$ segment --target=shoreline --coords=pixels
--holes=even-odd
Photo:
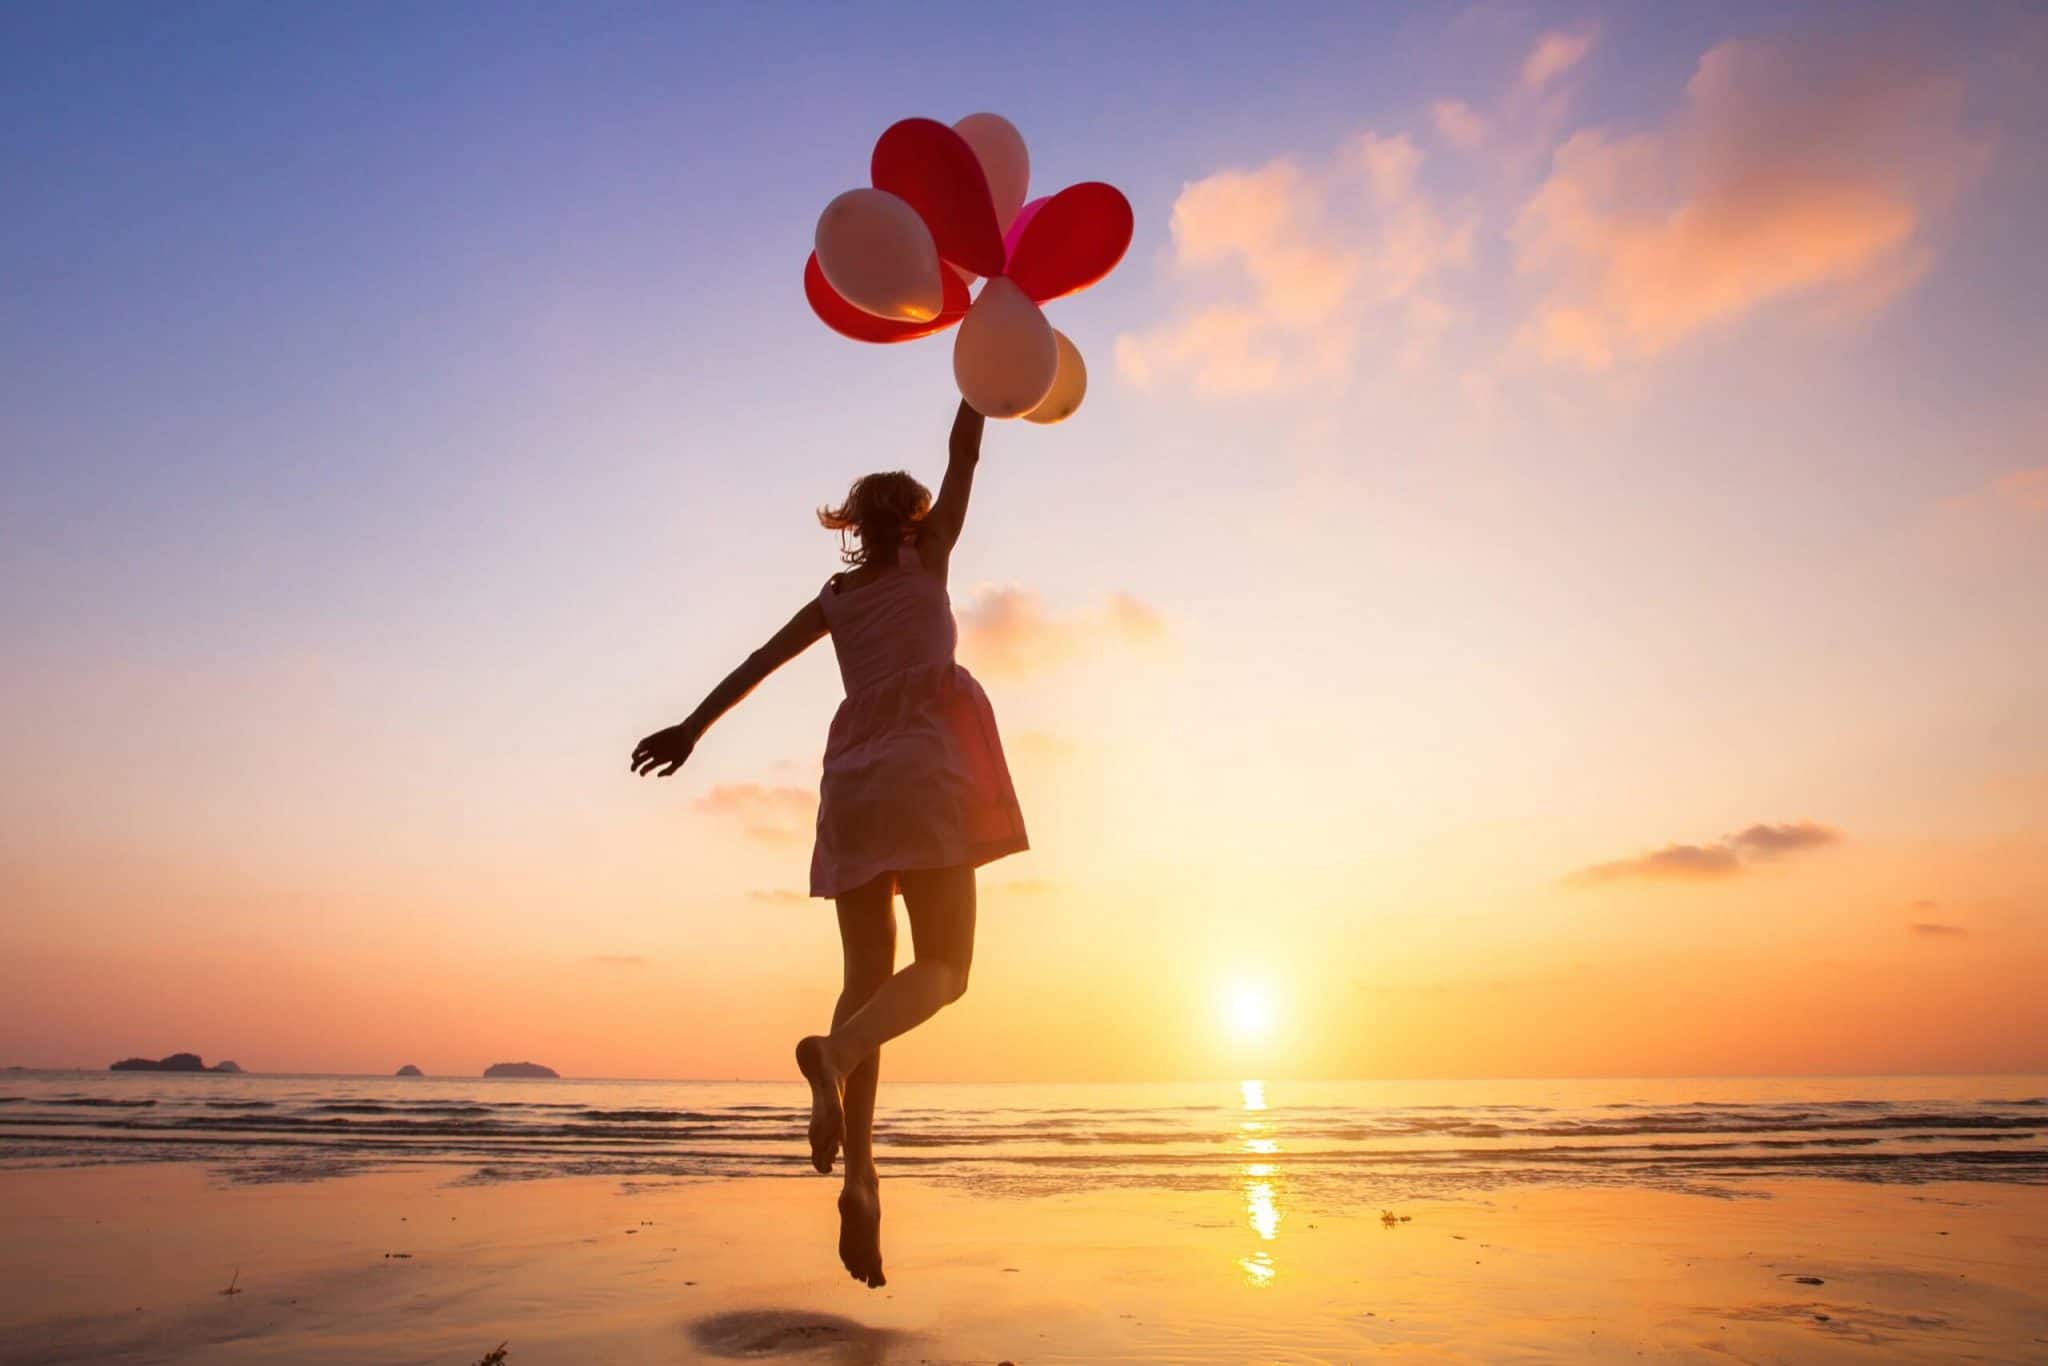
[[[0,1241],[0,1363],[472,1362],[504,1341],[507,1364],[798,1357],[827,1362],[1330,1360],[1399,1350],[1418,1359],[1625,1360],[2040,1360],[2048,1338],[2048,1187],[1986,1184],[1886,1185],[1816,1179],[1756,1184],[1737,1198],[1624,1187],[1532,1188],[1400,1203],[1387,1223],[1375,1207],[1334,1207],[1289,1188],[1284,1173],[1250,1164],[1228,1185],[1185,1191],[1104,1188],[1064,1195],[1009,1196],[884,1176],[887,1288],[868,1292],[837,1266],[832,1180],[794,1177],[635,1179],[572,1176],[483,1185],[459,1182],[445,1169],[392,1170],[300,1183],[233,1183],[190,1163],[17,1169],[0,1174],[7,1237]]]

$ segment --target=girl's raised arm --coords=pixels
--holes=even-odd
[[[684,721],[643,738],[632,754],[631,767],[635,773],[664,777],[673,774],[688,758],[698,740],[710,726],[745,697],[767,677],[825,635],[828,628],[820,602],[814,597],[765,643],[715,687]]]
[[[949,458],[938,496],[920,529],[919,549],[929,562],[935,560],[942,565],[960,535],[971,493],[985,419],[963,400],[958,409],[949,442]]]

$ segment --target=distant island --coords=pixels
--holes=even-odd
[[[400,1067],[394,1075],[400,1077],[420,1077],[424,1075],[418,1066],[411,1064],[407,1064]]]
[[[554,1079],[559,1077],[558,1073],[551,1068],[535,1063],[522,1061],[493,1064],[484,1071],[483,1076],[487,1078],[501,1077]]]
[[[215,1064],[210,1070],[219,1073],[240,1073],[244,1070],[235,1062],[231,1060],[224,1060]]]
[[[206,1072],[239,1073],[243,1070],[234,1062],[225,1060],[209,1069],[200,1056],[192,1053],[180,1052],[155,1060],[138,1057],[123,1059],[110,1065],[109,1071]]]

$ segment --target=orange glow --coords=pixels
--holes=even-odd
[[[1508,41],[1445,33],[1384,109],[1318,96],[1220,140],[1191,112],[1144,150],[1116,144],[1058,170],[1130,179],[1140,230],[1123,267],[1084,299],[1093,389],[1075,422],[990,426],[972,518],[950,573],[963,662],[987,683],[1033,848],[982,870],[971,989],[888,1052],[888,1081],[1293,1080],[2048,1070],[2048,465],[2032,225],[2048,218],[2023,139],[2045,97],[2017,37],[1996,53],[1821,20],[1769,39],[1655,24],[1656,61],[1635,62],[1611,28],[1562,15]],[[147,278],[65,233],[30,338],[79,326],[8,416],[0,556],[9,750],[0,770],[0,1065],[79,1066],[188,1049],[259,1071],[466,1073],[525,1057],[578,1077],[790,1078],[790,1045],[829,1020],[843,971],[833,907],[805,896],[822,746],[842,685],[824,645],[768,680],[660,785],[624,772],[632,737],[673,719],[810,596],[837,562],[811,511],[866,469],[941,470],[952,396],[942,348],[857,348],[782,299],[788,224],[678,249],[648,225],[720,225],[639,174],[540,229],[486,192],[450,275],[446,242],[400,242],[407,196],[338,196],[368,218],[331,236],[420,273],[356,295],[285,251],[225,252],[212,214]],[[719,305],[670,317],[656,264],[720,273]],[[93,117],[94,157],[29,156],[23,166],[129,165],[120,120]],[[590,254],[600,230],[661,241],[657,258]],[[63,195],[149,189],[149,177],[59,177]],[[1243,1159],[1284,1162],[1284,1131],[1244,1129]],[[149,62],[177,97],[214,86]],[[432,164],[510,166],[486,146]],[[1079,145],[1047,106],[1047,149]],[[148,204],[89,221],[154,225]],[[753,146],[736,175],[790,159]],[[232,327],[207,300],[258,307]],[[1241,1118],[1273,1120],[1250,1081]]]

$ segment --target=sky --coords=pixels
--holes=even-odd
[[[837,567],[812,511],[871,468],[938,477],[955,398],[944,337],[864,347],[820,326],[799,285],[818,209],[864,179],[872,139],[898,117],[1004,113],[1030,146],[1034,192],[1107,179],[1131,198],[1137,234],[1114,274],[1046,311],[1088,359],[1088,400],[1066,424],[992,423],[952,584],[965,662],[993,696],[1034,849],[984,869],[974,983],[964,1001],[887,1052],[891,1077],[979,1081],[2048,1071],[2048,275],[2038,264],[2048,185],[2048,21],[2025,7],[1478,5],[1041,5],[996,19],[967,7],[13,4],[0,11],[0,708],[0,1064],[83,1065],[186,1049],[258,1070],[452,1073],[528,1057],[582,1076],[772,1078],[831,1011],[840,963],[829,905],[804,898],[819,760],[839,678],[822,644],[767,683],[666,783],[627,774],[633,742],[681,716]]]

